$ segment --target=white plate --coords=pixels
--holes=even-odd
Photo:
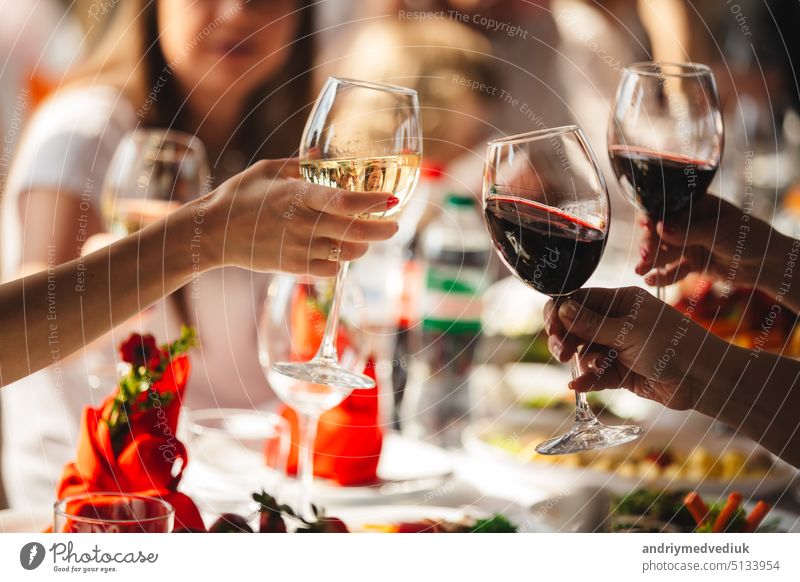
[[[776,458],[774,469],[762,477],[743,477],[731,482],[709,477],[700,481],[681,479],[627,477],[617,473],[590,468],[551,465],[543,462],[528,461],[488,443],[481,437],[487,433],[506,434],[513,439],[519,439],[533,432],[546,435],[560,434],[570,427],[571,419],[557,426],[545,423],[536,426],[535,431],[529,427],[486,422],[474,424],[467,428],[462,435],[463,446],[468,453],[507,468],[514,469],[521,479],[533,486],[554,491],[563,491],[566,483],[571,487],[605,487],[617,494],[623,494],[639,487],[653,487],[665,489],[692,489],[704,494],[720,495],[735,490],[747,497],[760,496],[786,491],[798,477],[798,471]],[[742,437],[723,437],[707,434],[693,434],[689,431],[678,432],[649,429],[639,441],[607,450],[616,454],[625,454],[637,446],[646,446],[660,447],[666,445],[681,450],[691,450],[694,446],[701,445],[714,455],[730,445],[747,453],[764,450],[750,440]]]
[[[565,532],[588,533],[598,531],[608,516],[612,496],[607,490],[594,488],[581,488],[571,493],[536,503],[530,509],[531,519],[535,527],[541,531],[561,533]],[[777,526],[779,530],[792,533],[800,533],[800,516],[774,507],[766,516],[766,521],[777,519]],[[749,512],[755,504],[747,502],[744,509]]]
[[[401,498],[416,495],[439,488],[452,476],[453,464],[450,454],[435,446],[401,437],[395,434],[387,434],[384,439],[383,448],[377,470],[378,482],[363,486],[340,486],[326,480],[315,480],[312,495],[315,503],[325,508],[343,505],[386,503],[388,499]],[[296,500],[298,483],[295,478],[280,476],[268,469],[225,474],[191,458],[180,489],[193,497],[202,509],[210,511],[232,511],[248,505],[251,494],[262,487],[271,494],[290,504]]]
[[[394,434],[389,434],[384,437],[383,448],[377,470],[378,482],[372,485],[343,487],[324,480],[316,480],[313,487],[313,495],[315,502],[325,506],[371,503],[385,503],[387,499],[409,496],[433,490],[440,486],[452,476],[453,463],[449,454],[441,448]],[[287,488],[294,488],[297,483],[294,478],[287,483]]]

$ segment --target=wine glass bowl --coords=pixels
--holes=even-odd
[[[594,272],[602,256],[610,225],[609,201],[606,185],[597,160],[582,130],[576,125],[540,130],[489,142],[483,182],[483,205],[485,220],[496,250],[504,264],[525,284],[560,303],[582,287]],[[590,409],[584,393],[576,393],[576,410],[575,423],[570,431],[538,445],[536,451],[542,454],[566,454],[624,444],[639,437],[643,431],[638,427],[627,425],[609,427],[600,423]],[[573,377],[579,373],[577,353],[573,361]]]
[[[559,128],[535,131],[490,142],[484,176],[484,209],[487,225],[501,259],[512,272],[527,285],[552,297],[566,296],[581,287],[595,270],[604,249],[610,220],[605,181],[583,133],[576,125]],[[576,167],[576,160],[583,160],[584,167]]]
[[[618,87],[608,131],[608,151],[614,171],[628,196],[655,222],[672,218],[688,208],[706,192],[719,166],[724,143],[723,123],[715,78],[709,66],[696,63],[641,62],[625,67]]]
[[[161,218],[185,203],[201,195],[207,186],[209,173],[205,150],[199,139],[194,136],[173,130],[153,129],[137,129],[125,135],[116,149],[104,181],[101,203],[102,212],[108,231],[115,235],[124,236],[136,231]]]
[[[306,181],[324,186],[358,192],[386,192],[400,200],[394,207],[366,214],[371,218],[392,218],[402,211],[417,184],[421,163],[422,139],[419,102],[416,92],[408,88],[381,83],[329,77],[312,109],[304,130],[300,147],[300,171]],[[375,386],[374,380],[360,373],[346,370],[338,362],[335,339],[338,317],[329,319],[319,351],[306,361],[274,361],[271,366],[273,372],[296,380],[340,388],[367,389]],[[348,262],[341,262],[339,266],[333,296],[332,313],[337,313],[339,292],[346,277]]]

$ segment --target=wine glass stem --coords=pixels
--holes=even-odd
[[[312,507],[312,492],[314,473],[314,448],[319,419],[320,417],[298,412],[299,444],[298,471],[300,491],[298,511],[304,519],[314,519],[314,514]]]
[[[598,422],[588,403],[585,392],[580,392],[576,391],[575,395],[576,403],[576,409],[575,420],[576,424],[594,423]],[[573,381],[580,375],[579,361],[579,357],[577,353],[575,353],[571,361],[571,368]]]
[[[349,266],[349,262],[345,261],[339,263],[336,277],[333,288],[333,294],[331,306],[327,318],[322,343],[314,358],[315,361],[322,361],[334,365],[338,364],[338,356],[336,346],[336,341],[338,333],[339,312],[340,310],[342,290]]]

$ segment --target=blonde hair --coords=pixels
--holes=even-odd
[[[484,36],[465,25],[451,20],[419,21],[386,20],[363,27],[343,50],[329,59],[324,66],[342,76],[399,84],[417,90],[422,108],[422,122],[426,143],[426,156],[437,158],[437,148],[446,142],[453,123],[464,123],[465,119],[458,114],[465,99],[479,101],[488,107],[492,96],[490,92],[473,89],[457,81],[463,79],[484,87],[496,87],[496,81],[491,66],[491,45]]]

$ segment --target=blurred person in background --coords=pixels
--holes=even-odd
[[[217,183],[259,159],[288,157],[295,153],[310,104],[311,13],[303,1],[281,0],[271,2],[167,0],[122,0],[115,5],[105,34],[89,57],[35,113],[13,162],[5,195],[2,228],[5,279],[77,258],[85,238],[102,231],[99,200],[106,171],[120,138],[136,127],[163,127],[198,135],[209,155],[212,174]],[[197,327],[202,347],[197,355],[186,402],[189,407],[265,407],[276,400],[264,378],[257,358],[256,324],[269,277],[231,267],[203,274],[191,290],[179,290],[148,318],[148,331],[159,337],[174,337],[182,322]],[[72,457],[82,407],[106,395],[111,377],[94,392],[87,382],[93,356],[88,350],[62,362],[57,374],[49,368],[23,380],[26,389],[6,390],[4,396],[4,476],[11,505],[49,502],[64,463]],[[114,362],[116,350],[114,334],[98,341],[93,351]]]
[[[468,193],[479,199],[486,142],[496,131],[490,120],[494,111],[500,104],[490,44],[482,34],[455,21],[418,21],[387,19],[359,28],[347,44],[339,46],[336,51],[324,50],[317,73],[322,80],[328,73],[402,85],[417,90],[421,104],[424,141],[424,169],[420,187],[410,203],[415,206],[425,205],[427,214],[417,226],[420,230],[440,205],[445,194],[452,191]]]
[[[558,61],[558,71],[562,79],[565,98],[569,104],[575,120],[584,130],[594,148],[607,183],[615,225],[634,222],[635,208],[616,180],[608,157],[605,153],[608,129],[608,121],[623,70],[629,63],[651,60],[652,53],[649,34],[643,23],[637,3],[626,0],[552,0],[552,10],[560,39],[559,48],[561,56]],[[611,228],[609,238],[609,249],[620,254],[629,254],[635,246],[635,228]]]
[[[442,25],[449,21],[470,28],[487,39],[493,57],[491,66],[498,91],[494,98],[498,104],[490,110],[488,121],[501,136],[572,123],[572,118],[563,96],[563,87],[557,71],[557,47],[559,41],[551,6],[553,0],[499,0],[492,2],[480,2],[476,0],[378,0],[368,3],[357,3],[344,0],[331,0],[320,5],[320,29],[327,29],[324,44],[334,54],[341,52],[341,48],[361,27],[370,27],[378,22],[395,20],[422,22],[426,21]],[[439,35],[442,46],[448,43],[448,29],[443,28]]]
[[[800,156],[800,74],[800,44],[795,29],[800,17],[800,4],[787,0],[767,3],[760,0],[744,0],[736,3],[710,3],[698,8],[703,25],[693,37],[695,59],[710,64],[718,81],[726,128],[726,143],[718,189],[721,196],[738,205],[747,204],[755,216],[772,222],[786,233],[796,237],[794,226],[800,219],[800,190],[796,187],[800,178],[797,161]]]

